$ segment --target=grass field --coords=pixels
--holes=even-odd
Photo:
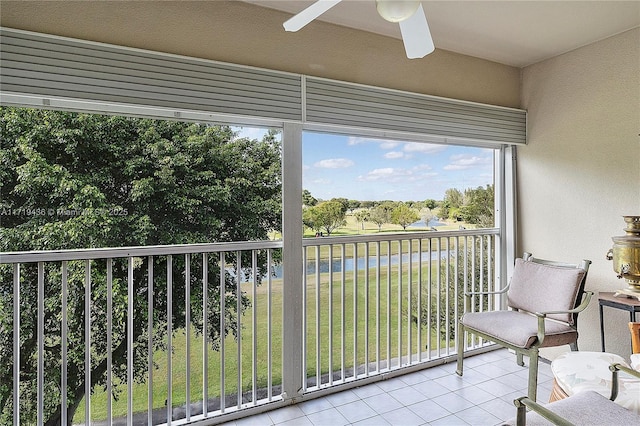
[[[400,356],[424,350],[428,342],[431,347],[447,344],[447,337],[440,336],[440,343],[435,332],[428,333],[424,327],[420,331],[410,319],[409,295],[417,292],[417,277],[420,266],[416,264],[411,272],[405,264],[401,282],[397,268],[389,275],[391,279],[387,282],[387,268],[370,269],[368,281],[362,269],[357,274],[347,273],[343,282],[340,274],[334,274],[332,282],[328,273],[308,276],[306,312],[306,364],[308,377],[320,376],[330,370],[340,372],[344,355],[344,369],[378,360],[396,359]],[[191,329],[190,368],[190,402],[202,401],[203,371],[207,372],[209,398],[219,396],[221,387],[221,366],[224,359],[225,395],[237,394],[238,387],[238,370],[237,359],[241,359],[240,386],[243,392],[253,389],[253,354],[255,350],[256,387],[267,387],[268,355],[272,355],[272,385],[280,384],[282,375],[282,280],[274,279],[272,285],[272,310],[270,319],[267,312],[268,291],[265,283],[258,287],[254,298],[251,284],[243,284],[242,288],[251,299],[251,306],[240,319],[242,323],[240,345],[232,336],[226,337],[224,353],[207,348],[208,362],[206,369],[203,365],[203,339]],[[171,396],[174,407],[185,404],[187,383],[186,368],[187,351],[185,330],[177,330],[173,339]],[[153,390],[153,408],[164,408],[168,393],[167,363],[169,354],[164,350],[154,353]],[[92,420],[106,420],[107,395],[103,389],[95,389],[91,398]],[[133,412],[147,411],[148,386],[146,382],[133,384]],[[374,225],[363,229],[348,215],[348,225],[332,235],[352,235],[360,233],[378,233],[378,228]],[[117,397],[113,402],[113,417],[126,416],[127,408],[126,386],[119,386]],[[74,423],[84,423],[84,400],[74,417]],[[382,232],[399,232],[402,228],[387,225]],[[267,346],[268,324],[271,324],[271,352]],[[320,257],[327,257],[328,246],[322,246]],[[425,278],[430,270],[425,262],[422,273]],[[352,256],[353,246],[347,246],[346,256]],[[381,276],[380,292],[373,284]],[[435,284],[436,265],[430,269]],[[457,229],[458,224],[451,224],[447,229]],[[309,249],[310,257],[314,257],[314,249]],[[409,249],[405,241],[404,252]],[[409,272],[413,277],[409,284]],[[409,335],[412,343],[409,349]],[[255,329],[253,316],[255,311]]]

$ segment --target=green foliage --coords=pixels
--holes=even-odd
[[[20,251],[192,243],[267,239],[269,230],[281,230],[281,177],[280,144],[273,131],[261,141],[240,138],[227,126],[27,109],[0,108],[0,251]],[[52,374],[45,375],[45,421],[55,425],[59,420],[61,274],[59,265],[47,263],[45,273],[45,369]],[[21,271],[21,372],[22,394],[21,419],[29,424],[35,420],[36,362],[36,340],[37,272],[35,265],[24,265]],[[154,344],[161,350],[168,320],[176,330],[184,326],[185,294],[184,256],[175,256],[169,267],[166,258],[154,258]],[[69,262],[69,331],[68,378],[69,414],[71,418],[84,394],[84,262]],[[92,387],[104,385],[106,378],[106,286],[107,264],[103,261],[91,261]],[[0,272],[0,367],[0,424],[10,420],[10,390],[6,385],[12,383],[12,283],[10,267],[4,266]],[[126,332],[127,268],[126,259],[114,259],[111,271],[113,275],[113,375],[123,381],[126,377]],[[235,334],[236,301],[235,278],[227,274],[222,295],[219,289],[209,293],[208,334],[214,349],[225,335]],[[141,380],[146,369],[147,277],[146,259],[134,259],[134,328],[135,378]],[[192,323],[201,327],[202,297],[197,279],[202,260],[194,258],[191,262],[192,276]],[[166,316],[167,267],[173,268],[173,318]],[[225,330],[219,330],[219,308],[221,295],[227,300]],[[219,268],[209,268],[209,282],[220,282]],[[242,310],[250,302],[242,295]]]
[[[492,255],[488,255],[487,240],[479,237],[460,237],[457,246],[463,246],[463,239],[467,238],[466,257],[461,253],[457,255],[453,253],[449,254],[451,260],[448,265],[443,261],[440,267],[439,282],[435,281],[434,286],[438,291],[431,291],[431,300],[428,299],[428,289],[423,288],[422,300],[426,301],[418,315],[417,294],[412,298],[412,317],[415,323],[420,318],[421,323],[425,328],[429,322],[444,335],[454,336],[456,331],[458,317],[462,315],[466,309],[476,311],[489,309],[488,300],[474,297],[470,306],[465,306],[466,302],[465,291],[491,291],[490,284],[494,280],[490,272],[495,270],[495,263]],[[452,244],[450,239],[448,244]]]
[[[453,219],[457,219],[457,214],[459,209],[463,203],[463,194],[459,190],[454,188],[450,188],[445,191],[445,196],[443,201],[440,206],[440,217],[447,217]]]
[[[370,209],[369,214],[369,221],[377,225],[380,232],[382,225],[387,223],[391,223],[391,212],[395,209],[396,203],[391,202],[387,201],[380,204]]]
[[[305,206],[309,207],[317,205],[318,201],[317,199],[313,197],[309,190],[304,189],[302,195],[302,202],[303,206]]]
[[[478,225],[481,227],[494,227],[494,189],[493,185],[487,185],[485,188],[481,187],[474,189],[466,189],[464,195],[464,202],[459,211],[460,216],[464,222]]]
[[[346,225],[345,214],[346,216],[346,209],[344,208],[344,204],[338,201],[326,201],[320,203],[316,206],[305,208],[303,212],[303,224],[308,227],[317,232],[323,231],[330,235],[335,229]]]
[[[399,203],[391,212],[390,219],[391,223],[400,225],[405,231],[407,226],[421,219],[416,210],[410,207],[404,203]]]

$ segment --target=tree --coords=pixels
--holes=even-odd
[[[378,230],[380,233],[382,225],[387,223],[391,223],[391,212],[395,207],[395,203],[389,202],[388,201],[378,205],[374,207],[369,210],[369,221],[378,225]]]
[[[357,200],[348,200],[348,210],[349,212],[353,212],[356,209],[361,207],[361,202]]]
[[[425,226],[429,226],[429,223],[435,216],[430,208],[425,207],[421,209],[419,213],[420,219],[424,222]]]
[[[350,202],[347,198],[333,198],[330,200],[328,201],[340,203],[341,207],[341,211],[346,214],[347,211],[349,210]]]
[[[309,228],[313,231],[319,233],[322,228],[322,224],[320,216],[320,211],[314,206],[310,207],[303,208],[302,221],[303,219],[303,225]]]
[[[440,217],[447,217],[453,219],[457,219],[458,210],[462,206],[464,199],[463,194],[459,190],[454,188],[450,188],[445,191],[445,196],[443,201],[440,207]]]
[[[399,203],[391,212],[391,223],[397,224],[401,226],[406,232],[406,227],[411,224],[419,220],[420,218],[417,212],[404,203]]]
[[[302,195],[302,202],[303,206],[309,206],[307,207],[315,206],[318,202],[318,200],[311,195],[310,191],[304,189]]]
[[[438,204],[436,200],[432,199],[428,199],[423,202],[424,207],[428,209],[432,210],[436,208]]]
[[[461,253],[457,255],[448,249],[450,258],[448,272],[446,262],[441,262],[439,274],[430,281],[432,288],[422,286],[422,300],[421,309],[418,313],[418,292],[414,291],[410,308],[412,321],[418,324],[418,318],[423,327],[427,328],[429,322],[443,335],[455,336],[458,317],[465,309],[476,312],[491,309],[490,300],[486,297],[472,297],[472,306],[466,306],[464,292],[485,292],[490,291],[493,280],[491,273],[495,267],[493,255],[487,255],[489,241],[475,238],[466,248],[466,257]],[[460,240],[457,247],[461,246]],[[440,289],[438,293],[435,288]]]
[[[466,189],[464,195],[464,201],[459,211],[461,217],[465,222],[478,225],[482,227],[494,227],[494,189],[493,185],[487,185],[485,188],[481,187],[474,189]]]
[[[364,230],[364,222],[370,219],[369,218],[370,213],[368,210],[362,209],[363,210],[356,211],[354,214],[356,221],[361,223],[361,229]]]
[[[261,142],[239,137],[227,126],[28,109],[0,108],[0,214],[0,251],[20,251],[268,239],[268,231],[281,229],[281,196],[280,143],[272,131]],[[43,415],[47,425],[60,425],[60,324],[56,316],[60,311],[60,266],[47,263],[45,290],[45,339],[48,343],[44,362],[51,374],[45,376],[45,406]],[[84,394],[84,288],[82,266],[69,262],[69,349],[67,367],[70,422]],[[0,370],[0,423],[10,423],[12,312],[11,270],[7,266],[0,268]],[[175,330],[185,326],[183,261],[176,256],[173,263],[174,273],[173,291],[174,317],[166,318],[166,276],[160,273],[167,263],[155,258],[157,286],[154,297],[154,335],[161,336],[170,320]],[[36,315],[23,315],[21,321],[21,398],[26,401],[36,401]],[[134,271],[135,301],[134,328],[135,378],[142,381],[145,371],[146,335],[146,269],[137,266]],[[225,288],[209,294],[209,306],[219,306],[221,294],[228,300],[224,330],[219,329],[219,309],[208,309],[209,337],[214,350],[226,335],[236,334],[234,317],[243,313],[235,311],[235,278],[226,274]],[[106,268],[104,262],[91,262],[92,284],[92,335],[106,336],[105,302]],[[122,382],[126,380],[126,312],[116,307],[113,311],[113,375]],[[91,388],[106,383],[106,342],[95,336],[92,343]],[[36,270],[26,264],[21,273],[21,305],[24,313],[36,305]],[[125,261],[113,260],[113,300],[127,299]],[[26,404],[21,410],[21,419],[27,423],[35,422],[36,404]],[[199,330],[202,313],[195,302],[192,321]],[[209,268],[209,282],[220,282],[218,268]],[[203,300],[193,275],[192,300]],[[164,349],[160,338],[153,338],[157,349]],[[248,299],[241,295],[241,307],[247,307]],[[200,267],[196,258],[192,260],[192,270]],[[261,272],[266,270],[261,258]]]
[[[306,209],[307,213],[307,217],[311,219],[313,225],[311,229],[318,230],[324,230],[329,235],[336,229],[345,225],[346,225],[344,205],[338,201],[328,201],[320,203],[316,206]],[[306,216],[303,212],[303,218]]]

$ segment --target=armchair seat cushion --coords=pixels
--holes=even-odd
[[[503,310],[501,311],[467,313],[462,316],[461,321],[464,326],[485,334],[498,340],[506,342],[518,348],[528,349],[537,342],[538,319],[530,314],[519,311]],[[577,340],[577,331],[569,325],[551,320],[545,319],[545,338],[543,344],[539,347],[549,347],[569,344]]]
[[[569,397],[587,391],[594,391],[608,398],[611,394],[612,382],[612,376],[609,366],[614,363],[629,366],[621,356],[615,354],[599,352],[578,351],[562,354],[551,363],[551,369],[557,384]],[[631,377],[622,373],[619,376],[618,395],[615,402],[630,411],[640,414],[640,379]]]
[[[594,391],[586,391],[564,399],[545,405],[546,408],[552,411],[573,424],[583,426],[622,425],[632,425],[637,424],[640,420],[640,416],[618,405]],[[552,425],[552,423],[542,417],[538,414],[533,412],[528,412],[526,418],[526,426]],[[516,423],[515,418],[505,423],[515,425]]]

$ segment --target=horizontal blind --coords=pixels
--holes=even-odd
[[[173,108],[296,121],[301,121],[301,76],[266,70],[180,57],[70,39],[56,38],[44,35],[1,29],[1,91],[26,94]]]
[[[224,114],[232,116],[271,119],[309,124],[329,125],[333,128],[344,128],[346,132],[356,128],[514,144],[526,144],[526,111],[318,78],[123,47],[3,28],[0,32],[0,88],[1,92],[37,96],[187,110]]]
[[[512,144],[524,144],[526,139],[526,111],[499,107],[431,96],[310,77],[306,77],[306,122],[327,123],[363,128],[363,127],[414,133],[502,142]]]

